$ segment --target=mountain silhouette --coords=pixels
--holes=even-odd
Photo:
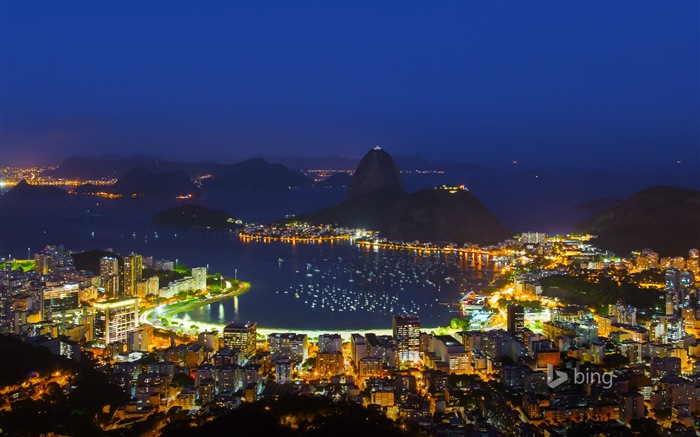
[[[47,185],[33,185],[28,183],[23,179],[3,195],[3,198],[7,199],[14,198],[18,199],[32,197],[58,197],[67,195],[68,193],[64,190],[58,187]]]
[[[664,186],[646,189],[636,193],[617,207],[578,224],[576,228],[581,231],[598,235],[596,245],[605,249],[610,249],[621,254],[633,250],[649,247],[666,257],[687,254],[688,249],[700,247],[700,191]]]
[[[392,157],[386,152],[379,147],[375,147],[366,154],[360,162],[355,172],[352,177],[348,191],[348,199],[350,199],[370,193],[378,191],[382,191],[395,194],[403,192],[403,185],[399,169]]]
[[[124,197],[169,198],[181,196],[197,197],[201,194],[199,189],[195,186],[184,170],[178,170],[156,174],[151,171],[145,166],[138,166],[128,171],[111,186],[97,186],[86,184],[76,188],[75,192],[82,194],[91,194],[97,192],[103,192],[120,195]]]
[[[348,193],[348,199],[337,205],[317,211],[297,216],[292,220],[320,224],[332,224],[348,227],[378,230],[383,237],[399,241],[422,241],[486,244],[492,244],[509,238],[513,234],[500,224],[472,193],[462,187],[442,187],[409,193],[403,192],[399,169],[389,154],[375,147],[361,161],[353,177]]]
[[[308,187],[312,186],[312,180],[300,173],[290,169],[281,164],[271,164],[261,158],[254,158],[221,168],[212,178],[207,181],[205,187],[209,189],[227,190],[244,189],[273,190],[287,189],[293,187]]]

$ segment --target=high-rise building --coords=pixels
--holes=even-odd
[[[102,257],[100,261],[100,277],[104,279],[110,276],[117,275],[119,271],[118,260],[113,257]]]
[[[68,284],[66,285],[49,288],[42,292],[43,303],[42,307],[44,312],[44,319],[50,320],[52,313],[60,312],[72,309],[79,308],[79,302],[80,290],[78,284]]]
[[[467,373],[470,369],[469,358],[469,354],[465,349],[464,345],[449,335],[442,335],[432,336],[429,337],[429,351],[439,356],[441,361],[447,365],[450,373],[462,374]]]
[[[307,359],[308,351],[308,338],[306,334],[284,333],[273,333],[268,336],[268,349],[272,361],[276,361],[280,359],[285,359],[290,360],[294,363],[299,364],[303,363]]]
[[[647,254],[647,262],[648,268],[658,268],[659,264],[659,257],[658,253],[651,251]]]
[[[196,267],[191,269],[191,274],[193,278],[194,282],[194,287],[193,285],[194,290],[206,290],[207,284],[206,285],[207,275],[207,271],[206,267]]]
[[[128,256],[124,257],[124,297],[131,297],[137,295],[137,282],[141,280],[143,267],[143,263],[142,256],[133,253]]]
[[[286,384],[291,382],[291,378],[292,362],[288,359],[280,359],[275,362],[275,375],[277,384]]]
[[[351,354],[353,362],[355,367],[359,369],[360,360],[366,356],[366,351],[365,338],[361,334],[355,333],[351,335]]]
[[[382,372],[383,367],[381,358],[377,357],[364,357],[359,360],[358,366],[358,374],[362,377],[379,376]]]
[[[614,317],[614,323],[630,325],[636,325],[636,317],[637,311],[635,307],[626,304],[622,302],[618,302],[615,304],[609,304],[609,315]]]
[[[696,259],[689,259],[686,264],[687,264],[686,269],[694,273],[696,276],[700,271],[700,260]]]
[[[662,325],[662,332],[661,341],[665,344],[674,344],[680,340],[685,334],[684,319],[673,315],[668,315],[664,316],[660,316],[660,320]]]
[[[152,330],[141,328],[130,332],[127,334],[128,346],[128,350],[131,351],[147,352],[150,340]]]
[[[680,256],[677,256],[672,259],[671,263],[673,268],[679,269],[680,270],[684,270],[686,266],[686,263],[684,258]]]
[[[642,419],[645,415],[644,398],[642,394],[635,392],[623,394],[620,400],[620,419],[627,423],[628,423],[633,419]]]
[[[160,287],[159,276],[153,276],[146,279],[143,279],[137,282],[137,296],[140,298],[145,298],[150,295],[153,296],[157,296]]]
[[[316,366],[315,368],[320,374],[332,376],[344,373],[343,356],[339,350],[335,352],[325,353],[318,352],[316,359]]]
[[[223,336],[224,346],[232,349],[236,348],[242,351],[246,358],[250,358],[254,356],[256,351],[257,331],[257,322],[248,322],[244,324],[235,322],[232,322],[224,328]]]
[[[680,273],[679,277],[680,287],[682,289],[688,289],[693,287],[695,282],[695,276],[693,272],[689,270]]]
[[[679,305],[680,271],[674,268],[665,270],[665,314],[670,315],[674,314],[678,311]]]
[[[124,298],[95,303],[94,306],[96,312],[94,322],[94,339],[104,345],[119,341],[126,344],[128,340],[128,333],[135,331],[138,327],[138,299],[134,298]]]
[[[116,298],[120,293],[121,286],[120,288],[119,264],[118,259],[111,257],[102,257],[100,261],[100,279],[106,295],[110,298]]]
[[[338,334],[321,334],[318,339],[318,345],[319,353],[327,353],[340,352],[342,349],[342,337]]]
[[[539,244],[546,243],[547,239],[547,233],[531,232],[521,233],[520,242],[523,244]]]
[[[62,245],[57,246],[47,246],[35,254],[34,258],[35,262],[35,270],[39,273],[43,275],[56,270],[60,272],[68,272],[74,270],[73,260],[71,256],[66,256]]]
[[[521,334],[524,330],[524,309],[522,305],[516,304],[509,304],[507,307],[507,331],[512,335],[517,335]]]
[[[43,252],[35,253],[34,260],[35,258],[35,270],[40,274],[44,275],[48,274],[51,269],[53,265],[53,259],[51,255]]]
[[[398,359],[400,363],[412,362],[420,360],[420,320],[418,315],[395,315],[392,320],[393,336],[396,342],[398,351]]]
[[[636,269],[641,270],[645,270],[649,268],[648,261],[646,257],[642,256],[638,256],[635,260],[635,265]]]

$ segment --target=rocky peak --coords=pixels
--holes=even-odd
[[[373,192],[379,191],[399,193],[403,193],[403,186],[399,169],[392,157],[378,146],[370,150],[363,158],[359,164],[352,178],[348,192],[348,199],[353,198]]]

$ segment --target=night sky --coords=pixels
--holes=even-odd
[[[258,155],[361,157],[372,145],[381,145],[393,154],[424,154],[432,160],[448,159],[488,164],[516,161],[540,165],[627,166],[650,167],[660,162],[699,164],[699,2],[617,1],[571,2],[558,0],[495,2],[245,2],[210,4],[190,2],[67,2],[2,1],[1,6],[2,164],[56,161],[69,155],[134,154],[198,161],[230,161]]]

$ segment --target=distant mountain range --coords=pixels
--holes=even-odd
[[[672,186],[699,190],[697,165],[659,162],[654,168],[647,169],[575,167],[574,163],[564,164],[560,167],[532,168],[538,162],[531,159],[529,164],[510,162],[490,166],[454,161],[432,162],[420,155],[400,157],[396,155],[394,161],[402,171],[401,178],[405,192],[409,193],[443,184],[464,185],[508,227],[520,232],[537,230],[552,233],[570,232],[576,223],[615,206],[616,200],[627,198],[644,186]],[[142,165],[157,174],[178,170],[184,171],[192,179],[202,176],[203,189],[242,189],[285,190],[292,186],[309,187],[309,178],[301,178],[293,169],[353,170],[359,165],[359,159],[338,157],[316,158],[290,158],[266,156],[264,161],[257,159],[236,164],[206,163],[186,163],[155,159],[137,155],[128,157],[105,156],[98,158],[69,158],[58,168],[48,173],[55,176],[86,179],[123,176],[127,171]],[[350,186],[345,175],[315,185],[339,187]],[[472,153],[477,160],[478,152],[476,148],[462,153]],[[240,175],[230,174],[237,170],[248,174]],[[87,187],[94,192],[96,187]]]
[[[261,157],[269,162],[282,164],[290,168],[298,170],[317,169],[350,170],[356,169],[361,159],[346,158],[336,156],[313,158],[282,157],[269,155]],[[413,156],[405,155],[397,155],[392,157],[400,168],[409,170],[433,168],[436,167],[423,156],[418,154]]]
[[[302,158],[271,156],[262,156],[240,161],[233,164],[225,164],[205,162],[185,162],[156,159],[140,155],[133,155],[126,157],[108,155],[100,157],[70,157],[64,160],[56,169],[48,171],[47,175],[59,178],[94,180],[106,177],[118,178],[134,167],[145,166],[153,172],[160,173],[183,169],[192,178],[205,174],[214,174],[225,168],[248,161],[263,160],[272,164],[281,164],[290,169],[298,171],[311,169],[354,170],[358,165],[360,160],[335,156],[315,158]],[[436,168],[444,166],[440,163],[432,164],[422,155],[396,156],[395,160],[400,167],[406,169],[419,169]],[[445,167],[455,164],[444,163]]]
[[[261,158],[255,158],[226,166],[222,166],[213,173],[213,177],[206,181],[205,188],[209,189],[228,190],[241,189],[272,190],[287,189],[293,187],[309,187],[314,183],[311,179],[299,172],[290,169],[281,164],[271,164]]]
[[[222,165],[204,162],[196,163],[186,163],[174,161],[158,160],[138,155],[133,155],[128,157],[112,156],[105,156],[98,158],[70,157],[63,161],[56,169],[47,171],[47,175],[59,178],[72,179],[95,180],[103,178],[120,178],[132,169],[143,166],[153,173],[164,173],[179,170],[185,171],[190,178],[213,172]]]
[[[96,179],[107,177],[117,177],[119,182],[109,188],[86,185],[73,190],[78,193],[87,193],[101,191],[125,195],[136,193],[146,193],[147,197],[153,196],[153,192],[165,192],[170,197],[170,191],[178,193],[192,193],[193,188],[184,182],[184,178],[190,180],[203,175],[209,175],[204,188],[223,190],[245,189],[268,190],[287,189],[291,187],[309,187],[313,183],[311,179],[299,172],[290,169],[280,164],[271,164],[261,158],[256,158],[229,165],[206,163],[188,163],[154,160],[139,156],[125,158],[106,157],[102,158],[69,158],[56,169],[46,173],[51,176],[63,178]],[[172,190],[167,190],[163,187],[149,188],[145,184],[159,184],[159,178],[168,183],[174,184]]]
[[[509,237],[513,234],[502,226],[480,202],[469,192],[460,188],[423,190],[410,194],[404,193],[397,165],[387,153],[379,149],[373,149],[368,152],[353,175],[350,186],[348,200],[328,208],[294,217],[295,220],[321,224],[336,224],[342,226],[379,230],[381,235],[392,240],[411,241],[437,241],[459,243],[493,244]]]
[[[600,248],[610,249],[620,254],[648,247],[665,256],[685,255],[690,248],[700,248],[700,191],[683,189],[672,187],[654,187],[638,192],[619,205],[577,225],[578,230],[599,235],[595,243]]]
[[[14,199],[41,197],[55,197],[66,196],[68,193],[64,190],[58,187],[47,185],[32,185],[26,182],[26,180],[22,180],[3,195],[3,199]]]
[[[98,186],[87,184],[77,187],[74,191],[79,194],[93,194],[99,192],[103,192],[120,195],[124,197],[147,198],[174,198],[179,196],[193,198],[197,197],[202,193],[193,183],[187,174],[182,170],[176,170],[157,174],[152,172],[145,166],[138,166],[128,171],[118,179],[116,183],[110,186]]]

